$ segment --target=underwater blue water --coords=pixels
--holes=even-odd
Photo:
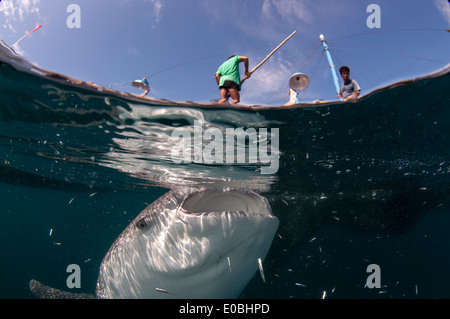
[[[329,103],[281,109],[260,107],[244,109],[170,102],[150,103],[54,80],[48,77],[16,70],[4,62],[0,66],[0,233],[1,239],[0,298],[32,298],[27,284],[32,277],[58,289],[66,290],[67,265],[78,264],[81,268],[81,292],[94,293],[100,262],[114,240],[141,210],[171,188],[177,186],[250,188],[266,196],[280,220],[280,226],[264,265],[266,284],[256,272],[243,294],[243,298],[442,298],[449,298],[450,237],[448,231],[450,223],[450,96],[447,91],[450,81],[448,69],[437,77],[429,77],[380,90],[354,103]],[[275,174],[261,174],[259,163],[214,164],[196,163],[175,164],[171,157],[170,134],[177,128],[193,129],[195,121],[201,121],[205,127],[228,128],[279,129],[279,168]],[[380,266],[381,288],[365,288],[370,263]]]

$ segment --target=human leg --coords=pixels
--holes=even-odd
[[[227,102],[229,97],[229,93],[227,88],[222,88],[220,89],[221,99],[217,102],[219,103],[223,103]]]
[[[230,103],[232,104],[236,104],[240,102],[240,95],[239,90],[235,89],[231,89],[230,87],[229,92],[229,93],[231,97],[234,100]]]

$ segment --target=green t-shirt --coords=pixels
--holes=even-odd
[[[236,83],[240,90],[241,82],[239,70],[240,56],[234,56],[223,63],[219,68],[216,73],[220,75],[220,80],[219,87],[223,85],[225,81],[232,81]]]

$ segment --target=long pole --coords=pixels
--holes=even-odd
[[[297,32],[295,31],[290,35],[274,49],[269,55],[256,66],[248,73],[252,74],[254,72],[268,59],[286,42]],[[242,83],[247,79],[245,78],[240,82]]]
[[[37,30],[42,27],[42,25],[38,25],[37,27],[25,35],[23,36],[15,42],[12,46],[14,46],[20,42],[20,41],[29,35]]]
[[[323,34],[322,34],[319,36],[325,51],[328,61],[331,71],[333,78],[336,91],[337,95],[341,94],[340,93],[340,89],[339,85],[336,71],[335,66],[332,59],[331,55],[329,51],[329,48],[327,44]]]

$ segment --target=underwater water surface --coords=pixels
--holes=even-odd
[[[378,90],[356,102],[312,104],[283,108],[257,106],[237,108],[163,101],[155,102],[136,99],[67,82],[56,77],[16,69],[13,62],[4,56],[0,67],[0,174],[1,298],[33,298],[28,288],[28,281],[33,278],[59,289],[66,290],[67,266],[75,263],[81,267],[81,287],[77,292],[94,293],[100,263],[112,242],[144,208],[173,187],[250,188],[266,197],[281,222],[264,265],[266,283],[257,272],[240,297],[249,298],[449,298],[450,237],[448,231],[450,223],[450,97],[447,90],[450,80],[448,66],[436,74]],[[216,128],[223,132],[228,128],[279,130],[278,170],[272,174],[261,174],[262,163],[175,163],[171,154],[174,144],[170,138],[175,129],[182,128],[194,133],[196,120],[205,128]],[[381,287],[367,287],[368,265],[379,265]],[[245,143],[234,147],[246,149],[251,147]],[[272,135],[266,142],[275,146]]]

